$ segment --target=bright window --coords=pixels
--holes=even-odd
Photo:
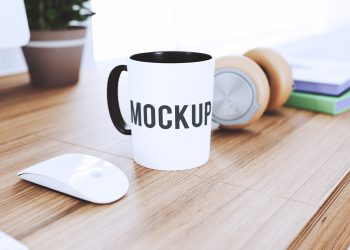
[[[325,31],[332,25],[337,25],[350,19],[343,7],[349,8],[350,4],[343,0],[256,0],[233,1],[229,0],[204,1],[194,0],[132,0],[126,1],[104,0],[92,0],[92,8],[97,14],[93,19],[93,37],[94,57],[98,60],[103,60],[128,56],[133,53],[156,50],[186,50],[205,51],[216,56],[224,54],[235,53],[257,46],[274,46],[278,44]]]

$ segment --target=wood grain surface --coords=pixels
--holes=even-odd
[[[320,208],[319,210],[308,224],[304,228],[301,233],[297,236],[290,246],[290,249],[348,249],[350,244],[350,210],[349,206],[350,202],[350,174],[349,172],[343,180],[332,193],[324,204]]]
[[[237,131],[213,130],[211,159],[207,164],[199,168],[187,171],[167,172],[150,170],[137,165],[132,160],[132,147],[130,137],[117,133],[109,118],[106,101],[106,81],[111,65],[104,65],[83,73],[79,85],[53,89],[32,87],[26,74],[0,78],[0,229],[26,244],[32,249],[258,249],[313,248],[320,249],[324,247],[347,248],[350,242],[349,220],[350,216],[350,178],[348,174],[350,167],[350,144],[349,135],[350,113],[335,117],[282,107],[278,112],[266,114],[260,121],[245,130]],[[117,202],[106,205],[97,205],[76,199],[21,180],[15,174],[20,170],[37,162],[68,152],[87,153],[110,161],[122,169],[127,175],[131,184],[128,194]]]

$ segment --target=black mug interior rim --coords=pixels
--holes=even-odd
[[[211,56],[207,54],[197,52],[175,51],[157,51],[153,52],[150,52],[135,54],[130,57],[130,59],[137,61],[143,62],[154,63],[191,63],[205,61],[212,59],[212,56]]]

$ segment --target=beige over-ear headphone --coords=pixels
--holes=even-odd
[[[273,50],[265,48],[259,48],[248,51],[242,56],[229,56],[217,58],[215,67],[215,82],[213,112],[213,120],[220,124],[223,128],[243,128],[256,121],[261,117],[266,110],[273,110],[283,105],[287,100],[292,90],[293,83],[291,70],[288,64],[282,56]]]

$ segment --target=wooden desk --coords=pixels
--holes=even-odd
[[[333,246],[345,248],[350,244],[350,177],[346,175],[350,168],[350,113],[335,117],[287,108],[269,114],[245,131],[213,131],[211,160],[206,165],[194,170],[174,172],[153,171],[136,165],[132,159],[130,137],[119,134],[113,127],[108,114],[105,95],[107,73],[110,67],[84,73],[81,82],[75,86],[56,89],[39,89],[28,85],[28,75],[19,75],[0,79],[0,229],[26,244],[32,249],[228,249],[232,248],[259,249]],[[21,180],[16,176],[16,172],[32,164],[60,154],[70,152],[88,153],[109,160],[121,168],[129,177],[131,186],[127,196],[117,202],[107,205],[94,205]]]

